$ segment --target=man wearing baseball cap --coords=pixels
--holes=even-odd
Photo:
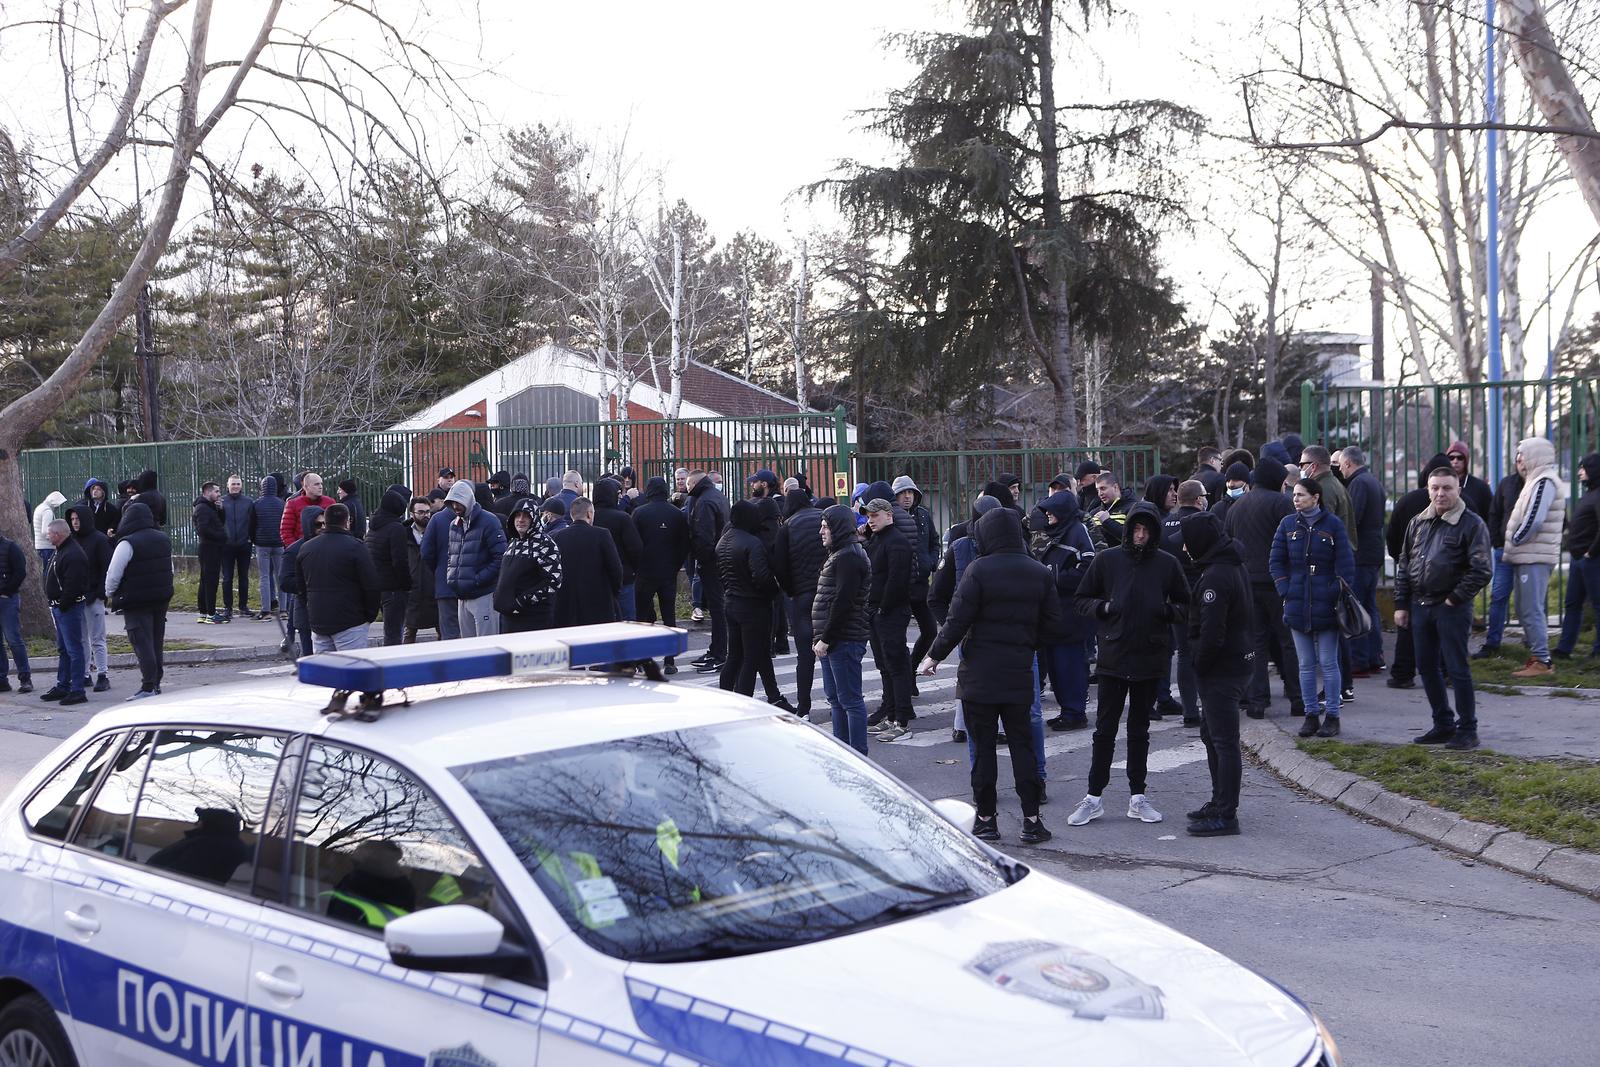
[[[428,499],[442,501],[446,499],[451,488],[457,479],[453,469],[449,467],[441,467],[438,471],[436,488],[428,493]]]

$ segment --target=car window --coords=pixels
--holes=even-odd
[[[1019,877],[897,783],[815,731],[778,719],[761,719],[623,739],[453,769],[574,932],[597,949],[619,958],[662,962],[746,953],[827,938],[983,896]]]
[[[376,934],[393,919],[418,910],[452,903],[479,907],[504,920],[505,913],[495,900],[496,889],[486,866],[447,812],[416,779],[388,762],[362,752],[314,743],[308,752],[299,795],[292,846],[289,903],[297,908]]]
[[[119,858],[123,854],[129,825],[146,768],[149,751],[154,738],[154,731],[137,730],[132,732],[117,755],[73,835],[72,842],[76,846]]]
[[[114,752],[121,738],[119,734],[110,734],[95,739],[83,747],[63,766],[40,786],[24,807],[24,820],[37,835],[64,841],[75,817],[88,801],[89,793]]]
[[[155,739],[133,822],[127,855],[130,860],[149,867],[244,892],[250,891],[257,838],[262,826],[266,802],[284,743],[277,735],[207,729],[162,730]]]

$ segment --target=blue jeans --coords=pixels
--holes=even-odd
[[[84,636],[84,605],[80,603],[65,609],[52,606],[51,611],[55,627],[58,650],[58,661],[56,687],[72,693],[83,693],[86,669],[86,654]]]
[[[262,611],[266,611],[279,601],[279,594],[277,580],[284,550],[282,547],[265,547],[257,546],[256,551],[259,591],[259,606]]]
[[[851,641],[834,644],[820,661],[824,692],[832,710],[833,735],[865,755],[868,750],[867,715],[862,686],[862,662],[867,646],[866,642]]]
[[[1413,605],[1410,627],[1416,654],[1418,672],[1429,701],[1434,724],[1445,729],[1476,730],[1475,695],[1467,652],[1467,642],[1472,620],[1472,606],[1424,605]],[[1444,685],[1445,673],[1449,676],[1457,699],[1453,717]]]
[[[1519,564],[1514,567],[1514,586],[1516,611],[1524,632],[1524,642],[1533,658],[1547,665],[1551,659],[1548,641],[1548,616],[1547,593],[1552,567],[1548,564]]]
[[[20,594],[0,597],[0,640],[0,674],[0,679],[5,679],[8,669],[5,649],[10,648],[11,657],[15,658],[18,681],[31,681],[31,668],[26,646],[20,627]]]
[[[1041,702],[1042,692],[1039,658],[1036,654],[1033,664],[1034,695],[1031,704],[1029,721],[1038,777],[1041,784],[1046,778],[1046,757],[1044,748],[1045,728]],[[976,766],[977,752],[976,745],[969,730],[967,744],[970,766]],[[963,714],[962,725],[956,728],[963,728],[965,723]],[[1005,724],[1001,723],[1002,730]]]
[[[1076,641],[1049,645],[1042,650],[1041,655],[1047,676],[1063,716],[1072,721],[1085,722],[1089,683],[1089,641]]]
[[[1339,631],[1334,628],[1307,634],[1291,628],[1298,661],[1302,700],[1307,715],[1319,714],[1317,671],[1321,669],[1323,680],[1320,688],[1324,694],[1325,713],[1330,717],[1337,717],[1340,711],[1341,681],[1339,666]]]
[[[621,621],[636,621],[636,586],[632,582],[622,586],[618,597],[619,615]]]
[[[1494,549],[1493,554],[1493,571],[1490,589],[1490,596],[1485,647],[1497,648],[1501,643],[1508,616],[1513,582],[1513,569],[1511,565],[1503,562],[1503,549]]]
[[[1355,581],[1352,590],[1373,621],[1373,625],[1366,634],[1349,642],[1349,651],[1352,667],[1354,671],[1376,670],[1383,661],[1382,629],[1376,598],[1376,593],[1382,569],[1382,564],[1357,564],[1355,571]]]
[[[1561,633],[1557,651],[1566,654],[1573,652],[1582,634],[1584,608],[1586,601],[1600,624],[1600,560],[1574,557],[1571,562],[1566,589]],[[1592,649],[1592,655],[1600,656],[1600,625],[1597,626],[1595,642]]]

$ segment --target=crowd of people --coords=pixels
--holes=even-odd
[[[1518,444],[1515,472],[1492,489],[1470,472],[1470,452],[1459,442],[1421,467],[1417,489],[1390,503],[1363,450],[1305,445],[1291,433],[1253,452],[1202,447],[1190,477],[1149,476],[1138,495],[1091,460],[1053,479],[1030,507],[1014,474],[986,484],[964,520],[942,531],[911,476],[857,485],[848,502],[816,498],[804,477],[757,470],[735,495],[717,470],[681,469],[638,485],[631,467],[588,481],[576,470],[540,485],[502,471],[477,484],[444,467],[426,494],[391,484],[369,517],[353,478],[340,480],[331,499],[317,471],[262,476],[252,498],[239,474],[202,485],[190,518],[199,544],[199,623],[219,625],[250,614],[251,563],[257,572],[257,619],[282,619],[286,654],[363,648],[380,616],[384,645],[409,643],[431,630],[440,640],[629,619],[676,625],[680,581],[687,576],[694,622],[709,622],[709,647],[686,667],[717,676],[720,686],[809,718],[818,673],[836,737],[861,752],[911,735],[918,682],[961,649],[953,741],[968,746],[979,837],[997,836],[998,748],[1008,748],[1027,842],[1047,840],[1044,731],[1089,729],[1090,685],[1097,686],[1087,793],[1066,820],[1074,827],[1099,819],[1125,717],[1130,819],[1163,821],[1146,792],[1150,723],[1171,714],[1201,732],[1212,777],[1212,797],[1188,815],[1191,834],[1238,833],[1241,716],[1266,716],[1274,667],[1301,736],[1337,737],[1359,680],[1388,672],[1391,688],[1425,687],[1433,723],[1417,742],[1476,747],[1477,721],[1467,645],[1475,596],[1491,588],[1485,656],[1499,649],[1512,590],[1531,654],[1518,676],[1547,673],[1577,645],[1585,603],[1600,601],[1600,455],[1582,461],[1585,492],[1570,521],[1551,443],[1533,437]],[[121,611],[141,669],[140,698],[160,691],[164,626],[173,588],[167,503],[149,470],[117,489],[91,478],[75,506],[53,491],[34,512],[36,537],[60,651],[56,684],[43,698],[73,705],[108,687],[105,612]],[[19,546],[0,541],[0,623],[24,693],[32,681],[17,622],[17,593],[26,568]],[[1547,585],[1563,550],[1573,558],[1560,643],[1549,649],[1543,609]],[[1387,553],[1394,563],[1395,657],[1385,663],[1376,596]],[[883,690],[876,708],[866,707],[862,668],[869,650]],[[792,642],[796,657],[792,702],[773,668]]]

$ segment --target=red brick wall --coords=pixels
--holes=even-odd
[[[436,429],[479,430],[483,433],[420,434],[413,439],[411,461],[412,489],[419,495],[425,495],[436,487],[437,473],[441,467],[452,467],[459,477],[484,482],[492,472],[483,463],[475,466],[468,460],[472,453],[485,454],[488,441],[486,422],[487,399],[473,403],[437,423]],[[470,410],[479,411],[479,416],[467,415]]]

